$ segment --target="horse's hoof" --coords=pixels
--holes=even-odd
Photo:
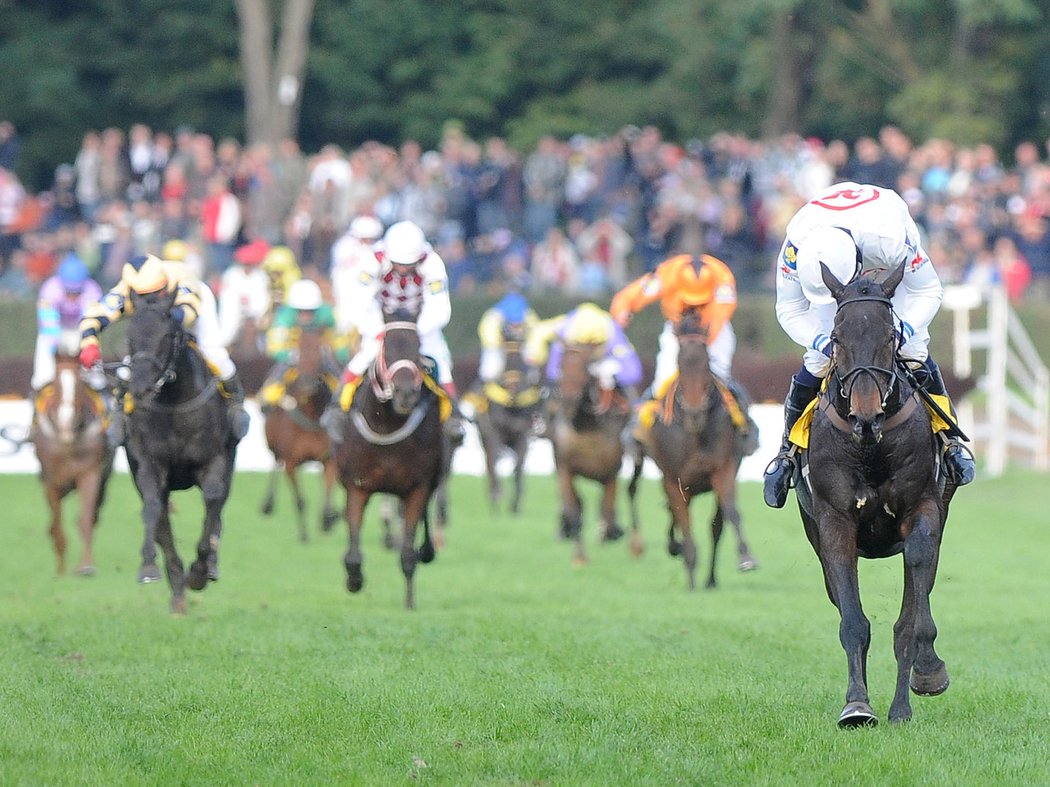
[[[617,541],[624,536],[625,532],[620,526],[615,523],[606,528],[603,538],[604,541],[609,542]]]
[[[876,726],[879,720],[868,703],[859,701],[849,703],[845,706],[838,719],[838,726],[843,729],[867,726]]]
[[[263,503],[260,509],[261,514],[268,516],[272,515],[274,509],[274,505],[273,501],[267,501]]]
[[[79,576],[90,577],[96,575],[96,570],[94,566],[89,564],[79,566],[76,570],[76,572]]]
[[[138,573],[137,581],[141,584],[149,584],[161,581],[161,574],[158,567],[154,564],[141,566]]]
[[[434,546],[430,541],[426,541],[417,551],[417,557],[420,562],[426,564],[432,562],[435,558],[436,554]]]
[[[328,511],[323,515],[322,522],[322,527],[321,525],[322,532],[330,532],[338,521],[339,519],[339,513],[335,511]]]
[[[352,593],[360,592],[363,587],[363,575],[360,563],[356,564],[346,563],[347,580],[346,583],[347,590]]]
[[[213,552],[208,556],[205,564],[206,566],[206,576],[208,581],[215,582],[219,580],[219,572],[217,562],[217,554]]]
[[[681,555],[682,551],[682,544],[676,541],[668,542],[667,548],[669,555],[673,557],[677,557]]]
[[[748,557],[741,559],[738,563],[738,570],[741,572],[746,572],[756,570],[760,567],[758,563],[754,558]]]
[[[587,565],[588,561],[585,557],[575,556],[577,557],[573,557],[571,564],[573,568],[582,568]]]
[[[180,597],[171,599],[170,611],[172,615],[181,617],[186,615],[187,607],[185,597]]]
[[[943,663],[940,668],[932,673],[921,673],[913,668],[910,681],[911,689],[915,694],[922,696],[936,696],[945,692],[950,682],[946,667]]]

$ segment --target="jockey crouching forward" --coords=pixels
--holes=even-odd
[[[554,385],[560,381],[562,356],[566,345],[591,345],[594,349],[589,369],[603,390],[611,392],[619,388],[630,402],[634,400],[642,375],[642,366],[640,358],[623,331],[609,313],[592,303],[584,303],[565,315],[540,322],[532,331],[526,351],[526,361],[539,367],[546,361],[546,379]]]
[[[340,377],[342,363],[346,362],[348,356],[346,340],[336,332],[336,323],[332,308],[324,303],[321,289],[314,280],[302,279],[292,284],[289,290],[287,301],[277,310],[266,338],[268,355],[276,362],[263,385],[260,394],[261,405],[264,410],[272,409],[281,405],[285,392],[285,379],[290,369],[298,363],[300,339],[304,330],[316,331],[322,334],[322,343],[332,351],[324,356],[322,366],[323,372],[330,377],[333,390]]]
[[[100,361],[101,355],[99,336],[109,325],[132,312],[131,292],[142,295],[165,290],[176,293],[172,316],[194,335],[198,347],[205,359],[216,372],[227,399],[227,412],[232,430],[239,441],[247,433],[249,418],[244,409],[244,392],[235,367],[226,349],[221,343],[215,299],[210,289],[179,262],[163,261],[152,255],[134,257],[123,266],[120,281],[96,304],[89,308],[80,324],[81,339],[80,362],[86,368],[91,369]],[[122,406],[117,405],[112,415],[109,434],[112,442],[116,445],[124,443],[124,423]]]
[[[920,242],[919,231],[903,199],[890,189],[847,182],[831,186],[799,210],[789,223],[778,261],[776,315],[783,329],[794,341],[805,348],[802,367],[792,379],[785,403],[785,429],[780,451],[765,471],[764,498],[768,506],[781,508],[796,478],[797,462],[789,437],[791,428],[818,393],[823,379],[829,372],[833,343],[831,337],[837,305],[821,277],[820,262],[844,285],[866,273],[894,269],[906,260],[902,283],[891,300],[898,327],[899,344],[898,356],[914,369],[925,371],[927,393],[947,396],[939,369],[928,353],[929,336],[928,327],[940,307],[943,291],[940,279]],[[956,439],[945,439],[945,468],[957,485],[968,484],[976,473],[972,456]]]
[[[710,368],[713,374],[722,381],[737,403],[739,414],[734,420],[741,436],[741,443],[745,456],[757,449],[758,428],[747,414],[749,405],[748,397],[740,386],[731,376],[731,368],[736,342],[730,319],[736,308],[737,298],[734,275],[726,264],[713,256],[681,254],[667,259],[654,270],[630,283],[614,296],[610,310],[620,326],[626,326],[638,311],[659,300],[665,322],[660,338],[651,392],[654,398],[661,396],[667,384],[677,372],[679,347],[675,327],[687,309],[697,309],[706,334]]]
[[[451,318],[451,306],[446,269],[443,260],[431,247],[420,228],[410,221],[401,221],[388,228],[372,259],[361,262],[352,301],[355,326],[360,334],[360,349],[348,363],[342,379],[345,385],[355,385],[361,380],[378,353],[380,338],[384,329],[383,314],[393,314],[400,310],[416,314],[416,324],[420,339],[420,354],[434,360],[434,377],[453,403],[453,415],[445,422],[446,433],[455,441],[463,439],[463,426],[456,407],[457,394],[453,379],[451,354],[442,331]]]
[[[484,312],[478,325],[478,333],[481,350],[478,372],[478,380],[483,391],[491,386],[498,386],[505,371],[507,351],[510,346],[517,346],[523,360],[530,336],[540,319],[529,306],[525,297],[519,293],[513,292],[508,294]],[[538,369],[530,365],[525,379],[521,381],[521,390],[532,390],[534,396],[538,396]]]

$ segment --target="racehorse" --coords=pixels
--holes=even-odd
[[[725,390],[710,370],[706,333],[694,308],[686,312],[675,327],[679,343],[678,376],[671,384],[653,415],[652,425],[642,432],[641,451],[634,452],[634,470],[628,489],[632,515],[633,542],[640,542],[636,493],[645,455],[650,456],[661,471],[663,488],[671,514],[667,551],[673,556],[681,554],[685,564],[689,590],[696,589],[697,550],[692,531],[690,504],[695,496],[714,491],[716,506],[711,523],[712,538],[710,564],[706,587],[716,587],[716,557],[725,519],[730,522],[736,534],[738,547],[738,569],[745,572],[758,567],[744,536],[736,500],[736,477],[743,455],[741,437],[724,400]]]
[[[294,493],[299,539],[305,543],[308,539],[305,512],[306,505],[298,479],[298,468],[309,461],[321,462],[323,468],[324,498],[321,529],[328,532],[340,516],[331,499],[337,473],[329,436],[320,423],[320,417],[332,399],[333,376],[326,371],[325,353],[330,351],[323,342],[323,330],[303,328],[300,335],[297,361],[285,374],[285,394],[277,406],[264,409],[266,441],[276,461],[270,473],[268,489],[261,511],[267,516],[273,512],[279,468],[283,468]]]
[[[370,497],[377,493],[389,493],[401,500],[403,524],[400,545],[400,564],[406,583],[405,608],[414,609],[414,574],[417,562],[430,563],[436,555],[431,538],[428,505],[442,478],[448,446],[441,422],[442,401],[422,372],[419,336],[413,313],[399,311],[385,316],[385,330],[376,359],[354,393],[349,411],[339,420],[336,459],[341,481],[347,492],[346,511],[350,540],[344,559],[349,592],[360,592],[364,583],[360,534],[365,508]],[[416,548],[416,527],[423,520],[423,543]]]
[[[841,728],[877,724],[866,686],[866,665],[871,629],[861,607],[856,559],[888,557],[903,553],[904,582],[901,612],[893,628],[897,672],[896,691],[889,710],[890,722],[906,721],[912,716],[908,688],[920,695],[936,695],[945,691],[950,680],[944,663],[933,648],[937,632],[930,606],[943,530],[955,487],[940,468],[939,438],[932,434],[930,414],[921,401],[915,379],[896,358],[898,344],[891,299],[904,274],[904,262],[881,282],[863,278],[844,286],[822,265],[822,277],[838,304],[832,336],[834,344],[831,370],[812,416],[802,482],[795,489],[806,534],[821,562],[827,594],[840,613],[839,639],[847,657],[848,681],[845,705],[837,721]]]
[[[142,517],[145,529],[138,580],[144,584],[161,579],[155,560],[157,544],[164,553],[166,574],[172,593],[171,610],[178,615],[186,611],[185,586],[202,591],[209,581],[218,580],[218,549],[222,528],[221,514],[232,482],[237,441],[228,421],[227,410],[217,379],[187,333],[170,313],[175,293],[132,294],[134,310],[128,322],[127,340],[130,357],[128,389],[132,405],[128,418],[126,450],[133,479],[143,502]],[[176,549],[169,516],[169,493],[195,486],[201,490],[205,506],[203,529],[196,548],[197,556],[186,574]]]
[[[40,467],[40,476],[51,513],[49,531],[56,556],[58,574],[65,574],[67,541],[62,528],[62,500],[74,490],[78,491],[79,505],[78,526],[82,541],[82,555],[75,572],[81,575],[95,574],[92,550],[93,535],[113,464],[114,452],[105,434],[105,406],[100,397],[83,380],[77,355],[73,351],[67,352],[60,346],[56,356],[55,380],[43,389],[37,399],[34,424],[31,435]]]
[[[502,484],[496,467],[501,455],[507,450],[513,453],[515,460],[513,472],[514,490],[510,505],[511,513],[518,514],[523,488],[524,466],[534,419],[539,406],[540,392],[538,385],[538,371],[525,362],[522,350],[523,335],[505,335],[502,347],[504,354],[504,368],[499,380],[484,384],[480,396],[481,404],[477,411],[475,418],[485,455],[491,509],[495,512],[502,498]]]
[[[621,434],[630,419],[630,406],[620,391],[602,389],[589,367],[593,361],[594,345],[566,344],[562,355],[559,380],[552,409],[549,433],[551,437],[562,504],[560,516],[560,531],[563,538],[575,540],[573,564],[582,565],[588,562],[582,540],[582,504],[573,480],[579,476],[595,481],[604,486],[601,505],[602,539],[607,542],[621,538],[623,531],[616,521],[615,503],[618,477],[623,457]]]

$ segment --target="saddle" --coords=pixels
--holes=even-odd
[[[652,427],[658,415],[666,426],[672,423],[674,411],[674,402],[679,380],[679,371],[676,372],[662,385],[653,398],[641,404],[638,410],[638,437],[647,433]],[[727,385],[716,376],[713,378],[724,405],[735,427],[743,433],[749,429],[748,417],[741,408]]]

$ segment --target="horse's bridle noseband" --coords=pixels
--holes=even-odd
[[[153,395],[159,394],[163,387],[176,379],[175,365],[186,342],[185,331],[178,326],[172,337],[172,350],[165,364],[161,364],[152,353],[141,351],[132,354],[128,366],[132,366],[138,361],[145,361],[151,366],[161,371],[152,388]]]

